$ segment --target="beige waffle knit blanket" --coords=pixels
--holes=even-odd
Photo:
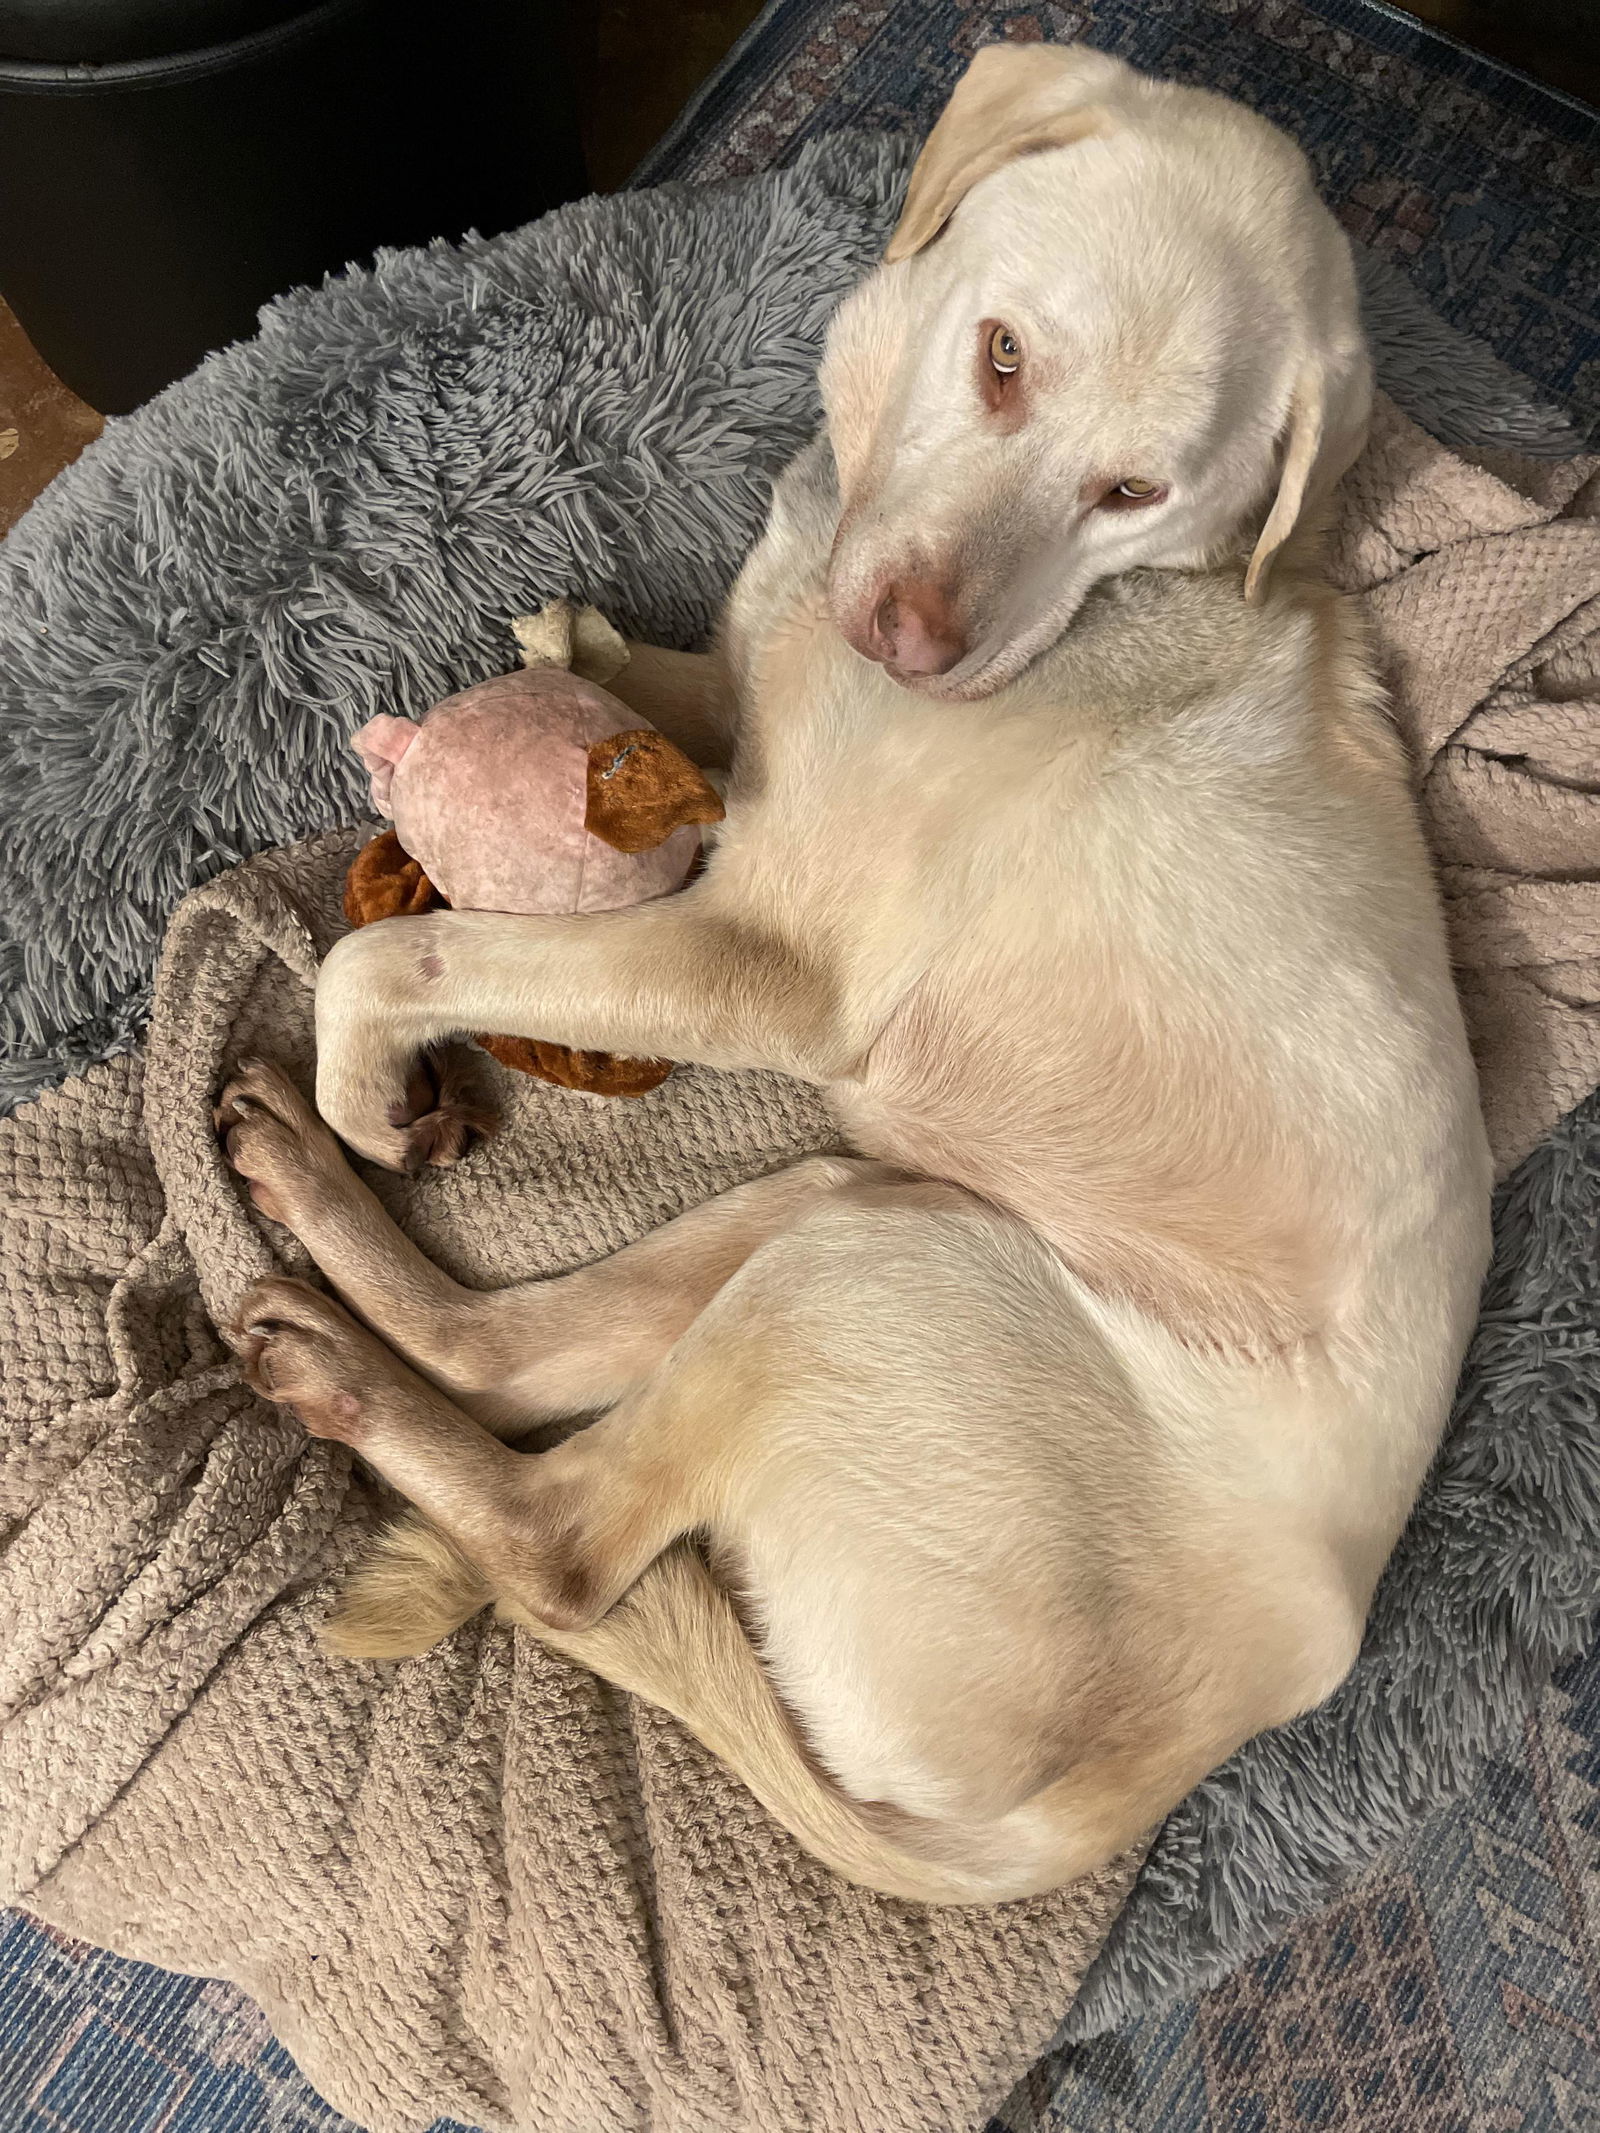
[[[480,1620],[424,1659],[389,1669],[325,1659],[313,1629],[380,1506],[347,1459],[244,1391],[209,1321],[274,1261],[279,1241],[244,1207],[211,1139],[208,1110],[225,1063],[250,1048],[309,1065],[309,990],[355,837],[339,835],[254,862],[189,897],[171,928],[147,1057],[100,1066],[0,1126],[0,1509],[10,1537],[0,1564],[0,1891],[71,1931],[144,1959],[236,1979],[256,1995],[312,2079],[337,2106],[381,2133],[435,2116],[538,2133],[956,2133],[978,2124],[1052,2032],[1121,1898],[1130,1866],[1050,1899],[985,1913],[921,1911],[845,1888],[799,1854],[718,1766],[672,1725],[523,1638]],[[1569,515],[1581,473],[1467,468],[1386,410],[1349,492],[1337,568],[1367,596],[1420,765],[1503,1167],[1600,1077],[1600,890],[1595,683],[1600,636],[1600,524]],[[807,1092],[775,1078],[684,1072],[640,1103],[602,1105],[508,1077],[509,1130],[459,1171],[379,1186],[417,1242],[464,1280],[484,1286],[557,1270],[611,1249],[702,1197],[827,1140],[827,1122]]]
[[[21,1521],[0,1563],[0,1892],[80,1936],[152,1962],[232,1978],[254,1994],[317,2088],[373,2129],[426,2126],[436,2115],[532,2133],[926,2133],[977,2127],[1051,2035],[1118,1906],[1133,1863],[1056,1897],[985,1913],[923,1910],[845,1887],[800,1853],[727,1774],[671,1722],[486,1619],[420,1660],[389,1668],[326,1658],[313,1633],[378,1506],[348,1459],[245,1390],[211,1326],[285,1242],[253,1217],[217,1157],[208,1114],[224,1063],[251,1048],[309,1066],[311,985],[358,835],[341,834],[248,865],[189,897],[170,929],[147,1056],[97,1067],[0,1127],[4,1516]],[[581,1099],[508,1075],[508,1131],[457,1171],[378,1185],[418,1243],[463,1280],[486,1286],[556,1271],[611,1250],[706,1196],[830,1140],[830,1125],[810,1092],[778,1078],[684,1072],[638,1103]]]
[[[1366,453],[1345,484],[1333,574],[1347,590],[1363,592],[1402,731],[1415,761],[1424,820],[1436,856],[1492,1147],[1501,1176],[1600,1080],[1600,459],[1540,464],[1506,458],[1467,465],[1381,400]]]

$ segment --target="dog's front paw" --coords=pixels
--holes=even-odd
[[[352,933],[335,946],[320,972],[316,1002],[318,1049],[317,1105],[328,1126],[357,1153],[402,1173],[455,1163],[495,1128],[495,1113],[477,1056],[460,1045],[422,1049],[403,1034],[409,1028],[424,1029],[417,1001],[436,980],[442,959],[431,951],[433,918],[394,918]]]
[[[257,1283],[246,1294],[226,1332],[247,1383],[269,1401],[291,1407],[310,1434],[359,1447],[365,1436],[373,1388],[383,1380],[391,1360],[389,1352],[332,1297],[295,1278],[275,1277]]]
[[[372,1161],[397,1172],[413,1174],[430,1167],[450,1167],[468,1154],[477,1141],[493,1136],[498,1122],[493,1103],[468,1054],[458,1046],[418,1057],[398,1080],[352,1082],[337,1075],[319,1074],[319,1104],[341,1139]]]

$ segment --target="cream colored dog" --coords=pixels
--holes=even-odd
[[[822,1085],[857,1158],[819,1158],[726,1194],[597,1266],[499,1294],[461,1290],[401,1238],[283,1076],[249,1067],[220,1105],[232,1159],[365,1324],[310,1286],[269,1281],[248,1298],[237,1335],[257,1384],[366,1456],[422,1508],[357,1580],[333,1634],[350,1651],[414,1651],[494,1596],[551,1643],[681,1716],[811,1850],[849,1877],[908,1898],[992,1901],[1050,1888],[1116,1854],[1244,1739],[1317,1703],[1351,1666],[1373,1590],[1439,1438],[1486,1262],[1489,1165],[1427,857],[1353,617],[1307,573],[1308,519],[1358,449],[1370,390],[1349,257],[1293,146],[1242,110],[1087,51],[1004,47],[980,54],[924,149],[887,262],[838,314],[822,373],[829,436],[791,468],[729,605],[720,661],[638,650],[618,690],[708,762],[732,744],[727,822],[705,875],[678,897],[565,920],[447,912],[358,931],[329,956],[318,991],[319,1107],[336,1134],[382,1164],[450,1159],[467,1142],[471,1110],[417,1061],[448,1034],[483,1028],[730,1069],[774,1067]],[[601,1410],[554,1449],[519,1453],[490,1433]]]

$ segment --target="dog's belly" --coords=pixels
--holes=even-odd
[[[1301,1148],[1275,1125],[1272,1103],[1237,1068],[1188,1051],[1178,1036],[1156,1048],[1114,1002],[1101,1001],[1093,1016],[1060,1017],[1053,1031],[1030,1030],[1021,1018],[1038,1006],[1011,1002],[1003,973],[996,974],[982,1018],[924,986],[892,1017],[858,1078],[829,1091],[835,1114],[862,1152],[967,1188],[1024,1219],[1092,1290],[1130,1300],[1189,1342],[1273,1354],[1304,1339],[1319,1322],[1338,1246],[1325,1205],[1319,1207]]]

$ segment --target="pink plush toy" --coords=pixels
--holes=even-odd
[[[627,661],[626,648],[597,613],[560,604],[513,624],[525,662],[523,670],[470,687],[436,707],[422,722],[380,715],[356,733],[353,744],[370,774],[373,803],[395,826],[359,853],[347,880],[344,909],[353,924],[425,910],[442,900],[458,908],[553,914],[602,911],[630,905],[681,887],[699,856],[701,823],[722,819],[722,803],[698,769],[661,735],[597,683],[569,670],[574,657],[607,679]],[[666,1078],[669,1063],[628,1061],[523,1039],[485,1037],[478,1040],[504,1063],[569,1086],[604,1094],[639,1094]]]

